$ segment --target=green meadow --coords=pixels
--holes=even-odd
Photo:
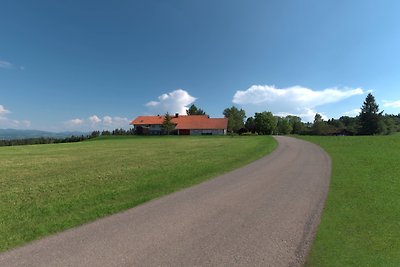
[[[147,201],[201,182],[219,174],[235,169],[257,159],[270,152],[277,146],[275,140],[269,136],[247,137],[178,137],[174,136],[152,137],[132,137],[115,137],[103,138],[77,143],[7,147],[0,147],[0,252],[41,237],[67,229],[122,210],[130,208]]]
[[[319,145],[329,153],[333,161],[333,165],[330,189],[320,225],[311,251],[306,266],[400,266],[400,134],[387,136],[332,137],[300,137],[306,140],[313,142]]]

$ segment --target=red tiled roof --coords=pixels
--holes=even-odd
[[[172,117],[172,122],[176,125],[176,129],[227,129],[228,119],[226,118],[210,118],[205,115],[189,115],[191,116],[184,115],[180,115],[177,117]],[[155,124],[159,125],[163,123],[164,116],[140,116],[131,122],[132,125],[150,125]]]
[[[209,118],[206,116],[199,116],[193,115],[191,116],[184,116],[176,118],[175,117],[172,121],[177,123],[176,129],[227,129],[228,120],[225,118]]]
[[[162,124],[164,119],[164,117],[162,116],[139,116],[129,124],[134,125],[147,125],[158,124]]]

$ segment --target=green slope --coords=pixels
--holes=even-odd
[[[0,147],[0,251],[5,250],[49,234],[54,233],[139,204],[205,180],[214,176],[246,164],[272,151],[277,143],[270,137],[180,137],[166,136],[164,137],[112,137],[78,143],[8,147]]]

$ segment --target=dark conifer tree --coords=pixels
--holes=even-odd
[[[186,110],[187,115],[206,115],[206,114],[202,109],[198,108],[193,104],[189,107],[190,108]]]
[[[359,122],[360,126],[359,133],[361,135],[370,135],[379,134],[382,130],[382,112],[379,112],[379,105],[376,103],[375,98],[370,92],[366,98],[361,109],[359,117]]]

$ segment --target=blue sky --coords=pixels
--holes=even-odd
[[[317,111],[327,118],[337,118],[346,114],[355,115],[369,91],[373,92],[381,109],[394,114],[400,113],[400,30],[400,1],[292,1],[233,1],[199,1],[195,0],[169,1],[139,1],[2,1],[0,23],[0,128],[40,129],[53,131],[102,129],[128,126],[129,121],[139,115],[182,112],[184,107],[194,103],[213,117],[220,117],[224,109],[233,105],[245,109],[248,117],[259,111],[271,111],[278,115],[294,114],[302,117],[304,121],[311,120]]]

